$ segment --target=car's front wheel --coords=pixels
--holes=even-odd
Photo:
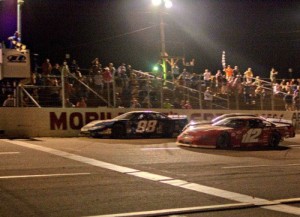
[[[125,126],[121,124],[117,124],[113,126],[112,130],[112,134],[111,137],[117,139],[115,138],[121,139],[126,137],[126,135]]]
[[[222,133],[217,139],[217,142],[216,147],[221,149],[225,148],[229,148],[231,146],[230,143],[230,135],[227,133],[226,132]]]

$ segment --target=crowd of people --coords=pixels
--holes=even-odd
[[[184,109],[199,108],[198,100],[193,101],[193,94],[199,90],[202,94],[200,100],[203,100],[203,108],[211,109],[216,107],[217,99],[226,96],[238,96],[242,103],[249,105],[256,103],[257,100],[265,97],[269,94],[281,99],[285,106],[285,109],[290,111],[299,109],[299,89],[300,81],[290,68],[287,74],[279,77],[278,71],[273,67],[270,71],[270,77],[262,79],[249,68],[243,72],[236,66],[227,65],[223,70],[218,70],[214,73],[207,69],[200,73],[190,72],[188,66],[181,70],[176,63],[172,62],[170,70],[164,75],[161,71],[149,73],[133,70],[132,66],[122,63],[116,68],[112,62],[106,66],[103,66],[98,58],[91,61],[91,65],[89,69],[81,69],[75,59],[69,62],[65,60],[62,64],[55,63],[51,63],[50,59],[46,59],[39,68],[33,73],[30,80],[14,81],[1,82],[1,97],[4,106],[16,106],[16,102],[12,103],[16,86],[29,84],[35,86],[29,92],[32,97],[24,95],[19,106],[28,106],[32,105],[32,98],[43,107],[81,107],[106,106],[140,108],[180,108]],[[64,97],[62,97],[62,86],[64,86]]]

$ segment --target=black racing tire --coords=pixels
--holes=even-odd
[[[220,135],[219,136],[217,139],[216,146],[216,148],[220,149],[224,149],[229,148],[231,147],[230,140],[230,135],[226,132],[225,132]]]
[[[122,139],[126,137],[126,135],[125,126],[121,124],[115,124],[112,129],[112,132],[111,137],[115,139]]]
[[[268,143],[269,147],[273,148],[277,148],[278,147],[281,140],[281,136],[280,133],[276,132],[272,132],[270,138],[269,137],[269,141]]]

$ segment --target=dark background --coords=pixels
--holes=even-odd
[[[222,68],[221,60],[222,50],[226,51],[226,64],[238,65],[243,73],[250,66],[256,75],[268,77],[271,66],[277,68],[282,76],[289,68],[293,68],[295,72],[300,72],[299,62],[300,46],[300,1],[264,0],[243,1],[235,0],[173,0],[173,8],[168,10],[164,16],[165,24],[167,53],[172,56],[185,56],[187,60],[196,59],[195,72],[202,73],[206,67],[215,74],[216,70]],[[157,11],[151,4],[151,0],[25,0],[22,9],[22,41],[33,53],[38,53],[40,63],[47,57],[54,63],[62,63],[66,53],[70,54],[72,59],[76,59],[81,68],[88,68],[95,57],[99,58],[104,67],[111,61],[117,66],[124,62],[132,65],[134,69],[149,71],[159,58],[160,52],[160,41],[159,18]],[[17,27],[17,0],[0,0],[1,18],[0,40],[7,44],[7,38],[13,34]]]

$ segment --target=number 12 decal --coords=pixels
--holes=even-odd
[[[138,133],[142,133],[146,132],[147,133],[151,133],[155,131],[156,130],[157,120],[153,120],[147,121],[148,120],[143,120],[138,122],[136,132]]]
[[[260,128],[253,128],[255,129],[250,129],[244,134],[242,139],[242,143],[253,143],[258,142],[259,138],[260,134],[261,136],[262,129]]]

